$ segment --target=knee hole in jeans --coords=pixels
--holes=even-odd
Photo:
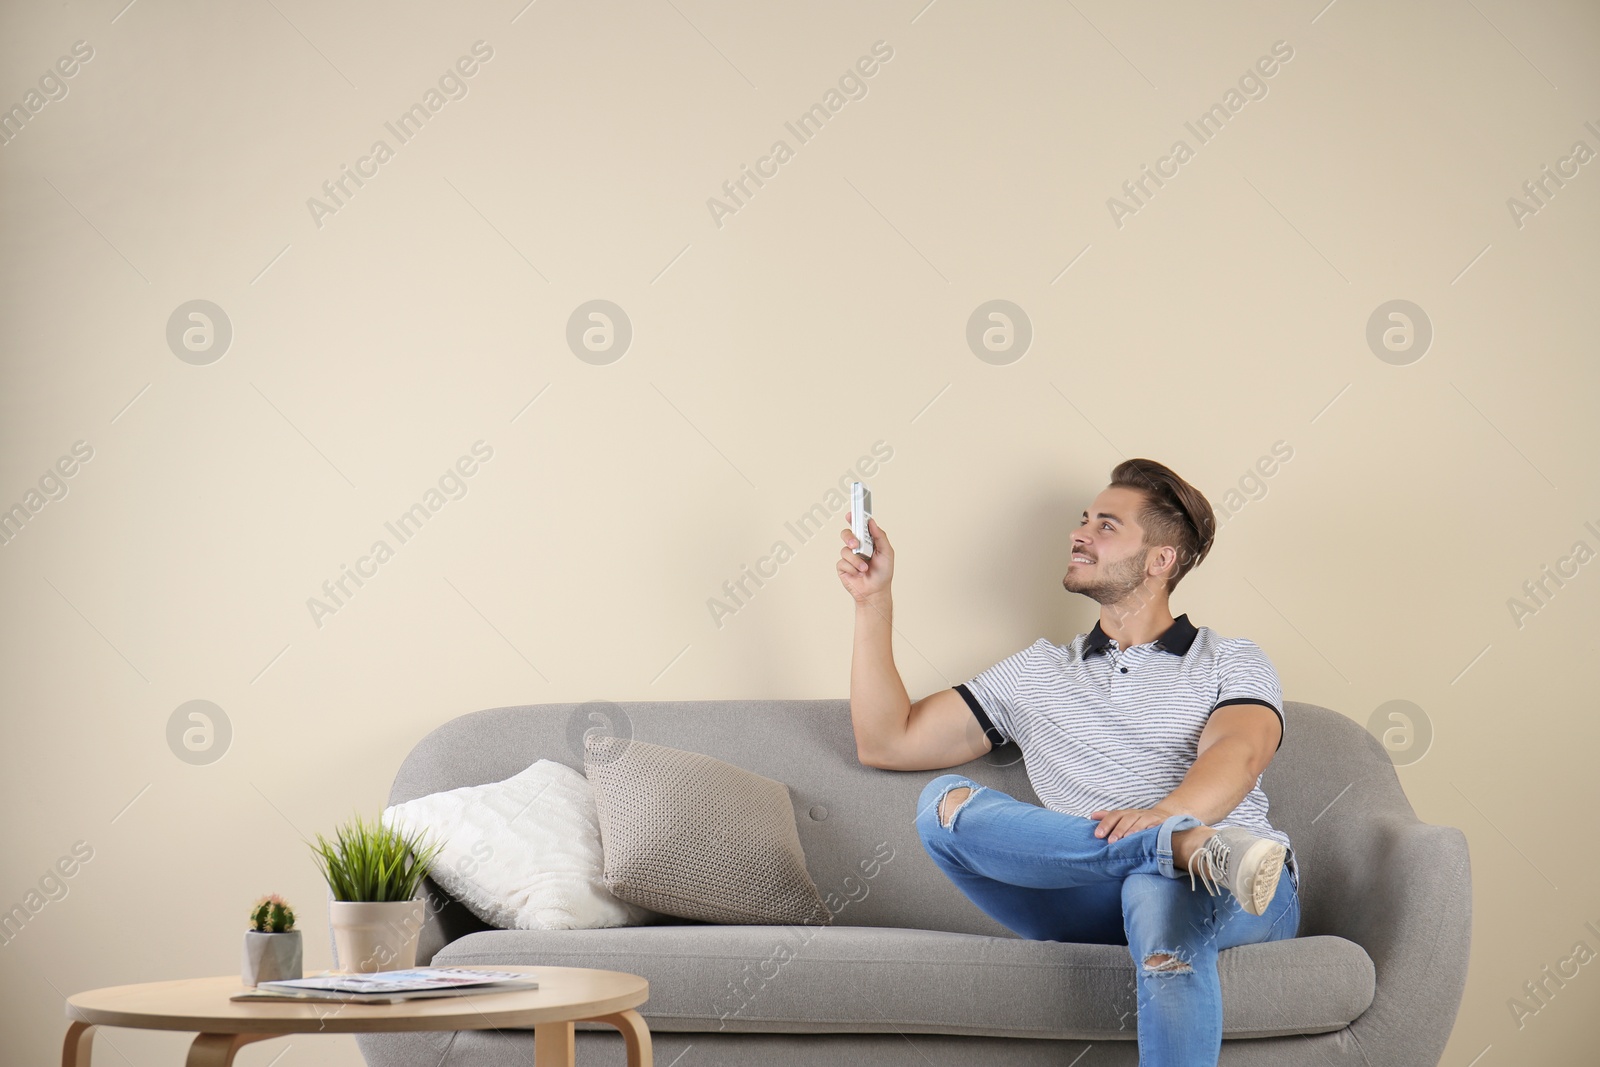
[[[1177,958],[1174,954],[1163,952],[1150,954],[1144,961],[1145,966],[1148,971],[1158,974],[1175,974],[1192,972],[1191,965]]]
[[[958,785],[946,790],[940,797],[938,808],[938,817],[940,825],[948,828],[952,826],[956,814],[965,803],[969,801],[975,790],[971,787]],[[954,794],[964,791],[966,795],[956,798]]]

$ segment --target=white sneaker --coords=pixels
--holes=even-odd
[[[1239,827],[1221,827],[1191,856],[1188,866],[1192,890],[1197,873],[1211,895],[1217,895],[1220,882],[1238,899],[1243,910],[1252,915],[1262,915],[1274,898],[1285,861],[1287,848],[1279,842],[1257,836]]]

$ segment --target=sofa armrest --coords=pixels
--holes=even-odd
[[[1340,828],[1345,848],[1334,850],[1342,864],[1338,870],[1327,870],[1328,858],[1307,878],[1332,883],[1335,890],[1320,901],[1333,933],[1360,944],[1373,961],[1376,977],[1374,1002],[1349,1028],[1370,1063],[1436,1064],[1442,1055],[1457,1016],[1467,978],[1471,932],[1471,876],[1467,838],[1458,828],[1422,823],[1409,813],[1390,812]]]
[[[417,966],[428,966],[439,951],[451,942],[472,933],[492,929],[463,905],[440,888],[429,878],[424,878],[422,885],[426,903],[424,923],[419,936]]]

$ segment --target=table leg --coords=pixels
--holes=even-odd
[[[197,1035],[190,1047],[185,1067],[231,1067],[236,1053],[244,1045],[286,1035],[265,1033],[247,1034],[232,1034],[202,1033]]]
[[[538,1067],[575,1067],[575,1033],[574,1020],[535,1023],[535,1062]]]
[[[628,1067],[653,1067],[653,1047],[650,1031],[640,1015],[631,1008],[623,1011],[606,1015],[591,1017],[582,1021],[600,1022],[617,1028],[621,1033],[625,1043]]]
[[[70,1026],[64,1042],[62,1062],[63,1067],[89,1067],[95,1026],[81,1021],[74,1021]]]

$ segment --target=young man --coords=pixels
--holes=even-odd
[[[938,775],[922,791],[916,826],[932,859],[981,910],[1024,938],[1128,945],[1136,969],[1141,1063],[1215,1066],[1221,1053],[1222,1008],[1216,956],[1224,947],[1296,937],[1300,917],[1299,874],[1287,835],[1271,826],[1259,778],[1283,740],[1282,694],[1276,672],[1260,648],[1245,638],[1224,638],[1168,611],[1171,590],[1209,552],[1215,533],[1214,511],[1202,494],[1161,463],[1135,458],[1119,464],[1074,531],[1064,588],[1099,602],[1100,620],[1063,647],[1042,638],[965,682],[911,703],[892,660],[890,583],[896,554],[887,536],[869,519],[875,554],[864,560],[850,529],[845,527],[838,575],[857,603],[850,708],[860,762],[887,770],[928,770],[963,765],[1001,743],[1016,742],[1042,808],[955,774]]]

